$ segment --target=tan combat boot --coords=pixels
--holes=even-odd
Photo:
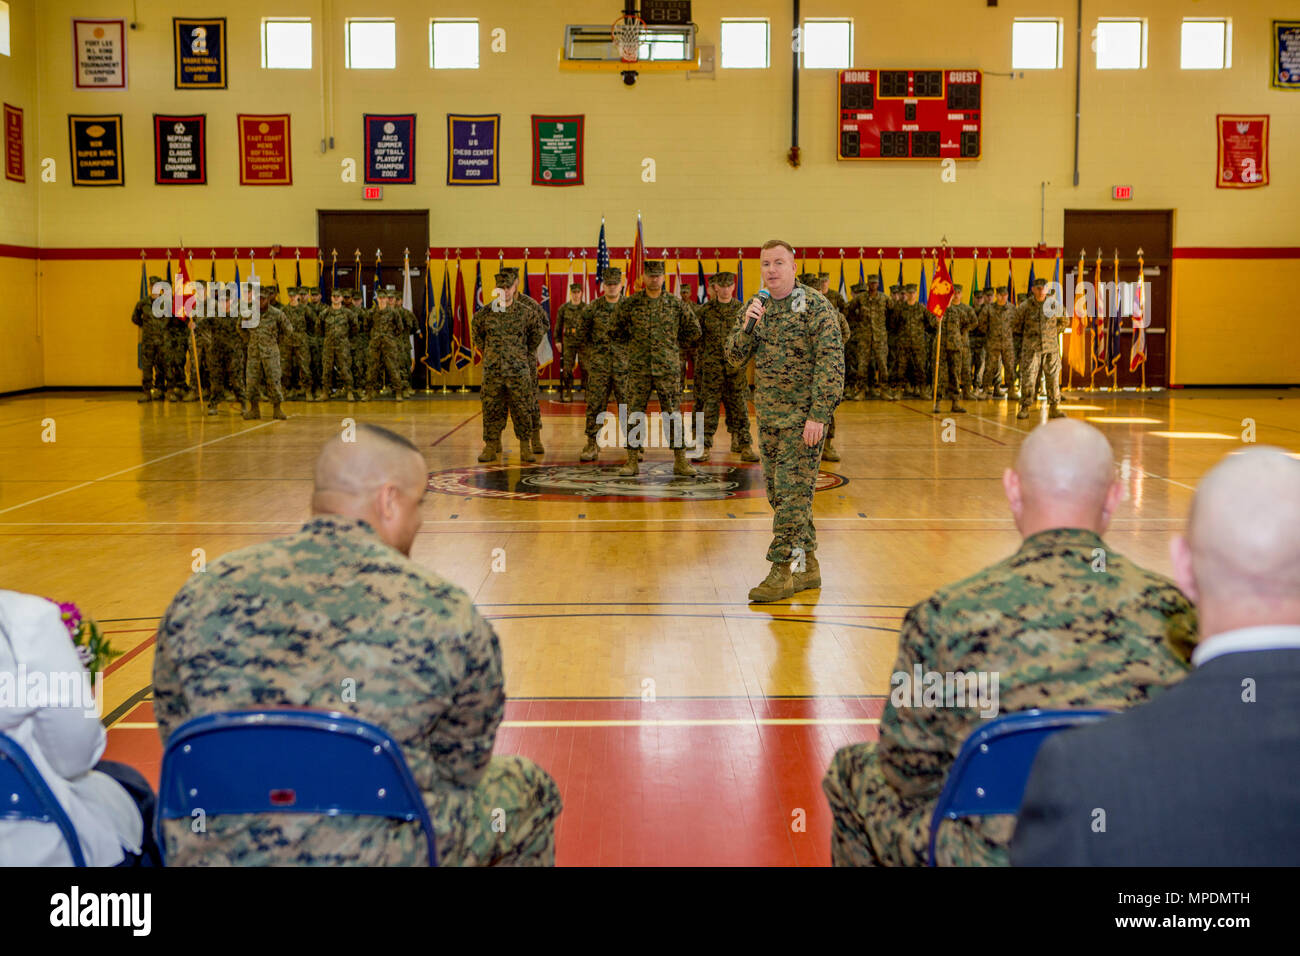
[[[589,462],[597,460],[599,453],[594,437],[588,436],[585,445],[580,454],[580,461],[585,462]]]
[[[745,444],[740,453],[741,460],[745,462],[756,462],[760,461],[760,456],[752,449],[752,444]]]
[[[827,438],[823,447],[822,456],[822,460],[830,462],[838,462],[841,460],[838,451],[835,449],[831,440]]]
[[[784,562],[773,562],[767,576],[761,584],[749,591],[748,598],[750,603],[767,603],[791,597],[795,592],[793,577],[789,564]]]
[[[688,460],[686,456],[686,452],[684,448],[678,448],[674,450],[674,462],[673,471],[674,475],[687,477],[696,476],[698,473]]]
[[[540,428],[532,430],[531,439],[531,450],[536,455],[541,455],[546,452],[541,439]]]
[[[527,441],[523,441],[520,445],[520,461],[523,463],[532,463],[536,461],[536,457]]]
[[[619,475],[625,477],[633,477],[638,475],[639,469],[639,452],[635,450],[629,449],[627,455],[627,459],[623,466],[620,468]]]
[[[819,565],[814,552],[807,552],[804,558],[804,571],[792,571],[793,588],[796,593],[801,591],[821,588],[821,578]]]
[[[1057,404],[1051,404],[1049,407],[1049,411],[1048,415],[1049,419],[1062,418],[1067,417],[1065,412],[1061,410]]]
[[[500,454],[501,450],[501,446],[499,440],[485,442],[484,447],[477,459],[478,462],[494,462]]]
[[[283,411],[280,403],[273,403],[273,419],[280,420],[287,420],[288,416]]]
[[[959,402],[955,397],[951,402],[951,412],[956,413],[966,413],[967,411]]]
[[[255,420],[260,419],[260,407],[258,402],[254,401],[251,402],[246,400],[244,403],[244,410],[242,416],[243,420]]]
[[[699,452],[696,456],[696,463],[706,463],[710,460],[712,448],[711,444],[706,444],[701,447]]]

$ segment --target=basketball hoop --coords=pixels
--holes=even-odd
[[[612,43],[619,49],[622,62],[627,63],[636,63],[639,59],[639,48],[645,29],[645,22],[638,16],[634,14],[626,14],[614,21],[611,30]]]

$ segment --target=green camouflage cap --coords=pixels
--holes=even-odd
[[[995,287],[991,284],[986,284],[982,291],[986,294],[995,292]]]
[[[498,288],[507,288],[519,279],[519,270],[514,267],[502,267],[495,275],[495,283]]]
[[[993,290],[998,294],[1008,294],[1008,287],[1005,285],[999,285]]]
[[[869,290],[867,284],[863,282],[857,282],[850,287],[852,292],[859,293]]]
[[[710,281],[716,285],[731,285],[736,283],[736,277],[735,273],[728,271],[719,271],[714,275]]]
[[[279,287],[275,284],[264,284],[260,286],[260,297],[264,298],[279,295]]]
[[[397,287],[393,284],[388,284],[383,287],[383,294],[391,297],[397,295]]]
[[[330,293],[331,297],[337,296],[341,297],[345,294],[344,290],[335,288],[336,289],[332,289]]]
[[[580,292],[583,291],[583,286],[581,282],[574,282],[569,284],[569,291],[572,292],[576,291]]]
[[[645,263],[645,275],[649,276],[654,275],[664,275],[665,271],[663,260],[647,260]]]
[[[963,284],[958,284],[954,283],[952,287],[953,293],[959,293],[965,290]]]
[[[606,283],[611,283],[621,281],[623,277],[621,269],[616,267],[607,267],[604,271],[601,276],[602,281]]]
[[[151,287],[159,283],[163,283],[167,280],[160,276],[150,276],[148,280],[149,287]]]
[[[891,293],[895,294],[899,293],[903,291],[903,286],[899,284],[895,284],[890,287]]]
[[[1041,278],[1036,278],[1031,285],[1035,288],[1042,288],[1046,286],[1048,280]]]
[[[867,284],[881,284],[878,276],[874,274],[867,276]]]
[[[917,283],[908,283],[902,288],[905,293],[919,292],[919,287]]]
[[[820,272],[816,275],[818,280],[825,280],[829,281],[832,275],[828,272]]]

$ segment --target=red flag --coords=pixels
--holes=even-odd
[[[644,265],[646,258],[646,253],[644,244],[641,218],[638,213],[637,221],[635,246],[629,263],[626,287],[629,293],[639,291],[644,288]]]
[[[1145,330],[1148,324],[1145,316],[1144,285],[1144,273],[1143,258],[1139,249],[1139,269],[1138,278],[1134,288],[1132,317],[1133,339],[1130,356],[1130,372],[1135,371],[1142,363],[1146,361],[1147,353]]]
[[[929,286],[926,307],[936,318],[941,317],[945,311],[953,297],[953,284],[947,266],[946,257],[940,257],[934,265],[934,274]]]
[[[467,364],[472,364],[478,357],[471,341],[471,329],[466,304],[464,285],[461,274],[462,262],[458,254],[456,275],[454,282],[452,316],[453,340],[459,344],[459,354],[457,358],[457,367],[462,367]]]
[[[1086,371],[1086,349],[1084,340],[1085,332],[1089,322],[1087,312],[1084,274],[1085,260],[1081,249],[1078,268],[1075,278],[1075,297],[1071,322],[1071,337],[1068,349],[1068,360],[1071,367],[1081,375]]]

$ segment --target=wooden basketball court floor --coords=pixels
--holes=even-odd
[[[1002,496],[1000,477],[1025,434],[1045,418],[1045,409],[1023,422],[1007,402],[970,402],[968,415],[932,417],[926,401],[847,403],[838,412],[840,463],[823,463],[825,486],[815,499],[824,587],[772,606],[748,606],[745,593],[763,576],[770,521],[758,466],[717,454],[706,470],[758,496],[671,500],[670,451],[651,451],[646,500],[612,500],[572,479],[582,441],[582,404],[543,403],[547,453],[531,473],[559,477],[540,498],[520,497],[517,447],[508,429],[506,469],[480,468],[481,410],[476,394],[423,395],[404,404],[288,403],[289,421],[243,422],[228,404],[212,419],[196,404],[138,404],[124,392],[51,392],[0,398],[0,587],[78,602],[126,653],[110,667],[105,686],[108,757],[128,761],[156,782],[161,752],[149,698],[155,624],[203,549],[206,559],[296,529],[307,514],[313,457],[348,416],[395,429],[422,447],[434,478],[412,557],[466,589],[501,636],[509,701],[495,749],[534,758],[556,778],[566,803],[556,831],[559,864],[818,865],[829,863],[829,813],[819,783],[836,747],[876,736],[904,612],[936,587],[974,572],[1013,551],[1019,541]],[[1111,439],[1127,493],[1107,539],[1114,548],[1154,570],[1169,573],[1168,539],[1181,526],[1197,479],[1221,456],[1242,446],[1243,418],[1254,421],[1256,441],[1300,450],[1300,403],[1293,389],[1074,394],[1068,414],[1093,420]],[[610,475],[622,455],[605,450],[601,463]]]

